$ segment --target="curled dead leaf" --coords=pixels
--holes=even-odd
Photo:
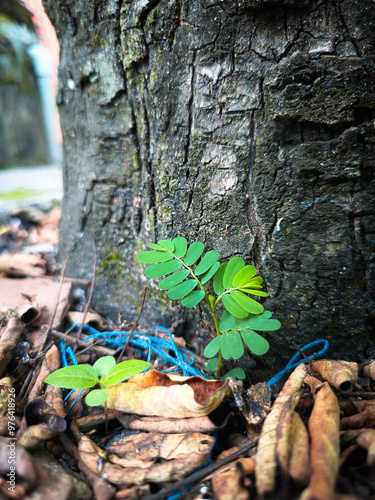
[[[281,458],[284,462],[282,469],[287,471],[290,452],[286,443],[286,449],[282,449],[280,438],[278,443],[277,429],[282,412],[289,412],[293,410],[298,401],[299,393],[303,381],[306,376],[307,369],[305,364],[300,364],[292,373],[274,402],[272,409],[268,416],[266,417],[258,443],[257,456],[255,473],[258,493],[261,497],[275,490],[276,479],[277,460]],[[284,439],[287,439],[288,429],[284,428]]]
[[[357,363],[344,361],[324,360],[316,360],[311,362],[311,367],[326,381],[337,389],[343,392],[351,392],[357,383],[358,375],[358,367]]]
[[[3,375],[7,367],[12,358],[12,351],[19,341],[21,337],[22,333],[22,327],[17,317],[11,317],[6,328],[1,335],[0,342],[0,376]]]
[[[373,361],[367,365],[363,368],[363,375],[368,377],[372,379],[373,380],[375,380],[375,361]]]
[[[220,471],[212,477],[212,487],[215,499],[216,500],[246,500],[250,499],[250,492],[248,488],[244,487],[244,480],[246,476],[254,473],[255,469],[255,461],[253,458],[243,457],[225,467],[225,470]],[[235,447],[222,452],[218,457],[218,459],[224,458],[230,455],[240,449],[240,447]]]
[[[200,377],[191,377],[178,381],[174,381],[167,375],[155,370],[150,371],[134,376],[127,382],[110,387],[107,403],[108,408],[146,416],[162,416],[168,418],[178,418],[197,417],[209,414],[222,402],[227,392],[227,382],[215,380],[206,380]]]

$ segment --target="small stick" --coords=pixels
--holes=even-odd
[[[301,350],[303,349],[298,349],[299,353],[302,355],[305,360],[308,366],[309,364],[310,366],[310,362],[303,351]]]
[[[214,463],[209,465],[203,469],[196,472],[178,482],[169,488],[161,490],[157,493],[146,496],[143,500],[161,500],[167,498],[172,493],[178,490],[184,490],[185,487],[193,483],[203,480],[205,477],[214,472],[219,468],[235,460],[253,448],[257,445],[258,439],[245,444],[240,449],[228,456],[224,458],[216,460]]]
[[[100,356],[109,355],[113,356],[116,351],[106,347],[102,346],[94,345],[94,343],[90,344],[81,340],[77,340],[66,334],[53,330],[51,332],[51,337],[57,340],[65,340],[66,344],[71,346],[76,345],[85,349],[89,347],[94,351],[98,353]]]
[[[77,335],[77,341],[80,340],[84,324],[85,324],[86,319],[92,298],[95,281],[96,265],[97,258],[95,241],[92,238],[93,252],[93,270],[88,297],[84,310],[84,314]]]
[[[146,295],[147,287],[144,287],[142,301],[139,312],[138,316],[131,330],[128,338],[118,358],[118,361],[120,361],[126,350],[127,346],[128,346],[133,333],[134,333],[136,327],[137,327],[140,317],[142,313],[145,301]]]

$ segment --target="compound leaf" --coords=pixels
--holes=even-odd
[[[93,387],[99,380],[95,369],[90,365],[76,365],[72,366],[69,366],[56,370],[44,379],[45,382],[58,387],[69,389],[85,389]]]
[[[173,252],[175,248],[174,244],[171,240],[161,239],[163,240],[159,240],[158,243],[160,246],[170,252]]]
[[[231,292],[230,291],[230,295],[237,303],[242,308],[248,313],[255,314],[259,314],[264,311],[264,307],[253,299],[249,297],[243,293],[236,290]],[[241,315],[236,317],[242,317]]]
[[[227,332],[236,329],[238,329],[239,325],[243,324],[244,320],[236,317],[226,310],[224,310],[221,317],[219,328],[221,333]]]
[[[210,342],[207,345],[204,350],[204,355],[206,358],[210,358],[216,355],[219,350],[220,350],[223,337],[224,336],[220,335],[216,337]]]
[[[247,265],[238,271],[238,272],[234,277],[232,282],[232,286],[234,287],[238,287],[244,284],[256,275],[256,268],[251,265]]]
[[[245,326],[254,330],[265,331],[273,331],[278,330],[281,326],[280,321],[275,319],[269,319],[273,314],[269,311],[264,311],[263,314],[254,316],[252,317],[241,326]]]
[[[188,294],[198,285],[198,281],[196,280],[187,280],[172,288],[168,291],[168,295],[170,299],[176,300],[180,299],[184,297]]]
[[[220,264],[217,260],[212,266],[201,278],[201,283],[204,284],[212,278],[218,269],[220,265]]]
[[[88,406],[98,406],[102,404],[104,404],[108,397],[109,393],[110,392],[106,389],[95,389],[97,390],[90,391],[85,398],[85,401]]]
[[[225,288],[226,289],[231,288],[233,279],[237,274],[244,266],[244,262],[242,258],[238,257],[232,257],[229,261],[226,268],[223,278],[223,284]]]
[[[204,298],[205,294],[202,290],[197,290],[190,293],[186,296],[185,296],[181,302],[182,305],[188,308],[194,307],[195,306]]]
[[[214,290],[217,295],[221,295],[225,290],[225,288],[223,284],[223,278],[227,265],[226,263],[221,263],[215,274],[213,284]]]
[[[186,254],[184,261],[186,265],[190,266],[194,264],[199,258],[202,254],[204,250],[204,245],[202,242],[196,241],[198,242],[193,242],[189,247]]]
[[[160,281],[159,286],[159,288],[163,290],[167,290],[177,285],[183,281],[190,273],[190,271],[185,269],[183,269],[174,273]]]
[[[221,377],[221,380],[225,380],[226,378],[230,377],[235,380],[237,379],[240,380],[245,380],[246,378],[246,374],[243,368],[237,367],[235,368],[234,368]]]
[[[110,369],[116,364],[116,359],[112,356],[104,356],[100,358],[94,363],[93,367],[97,374],[101,377],[105,376]]]
[[[254,354],[258,355],[262,355],[266,353],[269,349],[269,344],[267,340],[262,337],[257,333],[251,330],[241,330],[241,336],[243,340],[248,347]]]
[[[145,275],[149,278],[158,278],[165,275],[169,274],[177,270],[182,266],[182,262],[175,260],[170,261],[156,264],[155,264],[146,268]]]
[[[222,334],[223,339],[221,345],[221,349],[222,355],[224,359],[238,359],[244,354],[244,349],[242,341],[239,333],[236,331],[229,334]]]
[[[173,253],[178,257],[181,258],[185,256],[187,249],[187,242],[186,238],[182,237],[177,237],[172,240],[173,243],[175,248]]]
[[[195,270],[195,273],[197,276],[202,274],[209,270],[218,259],[219,255],[219,252],[215,251],[211,251],[207,252],[202,258]]]
[[[248,311],[246,310],[242,307],[228,294],[224,294],[223,296],[222,294],[222,300],[225,308],[234,316],[238,318],[243,318],[247,316],[248,316]]]
[[[128,360],[117,364],[110,369],[106,375],[101,379],[101,383],[106,386],[114,385],[127,379],[149,368],[151,364],[142,360]]]
[[[139,262],[146,264],[151,263],[156,263],[165,262],[170,260],[173,259],[173,255],[170,254],[166,252],[150,251],[144,251],[139,254],[138,258]]]

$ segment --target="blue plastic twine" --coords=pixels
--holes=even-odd
[[[294,370],[297,366],[305,361],[305,359],[299,350],[290,360],[283,370],[282,370],[268,381],[268,385],[271,387],[277,383],[287,374]],[[324,339],[320,339],[305,345],[301,350],[305,355],[307,350],[314,349],[319,346],[322,346],[320,350],[316,353],[306,356],[307,360],[311,361],[310,360],[322,358],[329,350],[329,342]]]

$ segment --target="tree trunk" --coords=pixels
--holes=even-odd
[[[98,256],[94,306],[103,313],[134,319],[140,303],[139,294],[146,282],[143,267],[134,257],[152,241],[177,236],[203,241],[208,249],[220,250],[221,261],[240,254],[247,263],[254,263],[264,277],[270,297],[265,304],[283,324],[281,331],[268,336],[272,344],[268,359],[280,365],[307,342],[320,338],[332,340],[330,356],[359,359],[374,333],[375,159],[374,117],[375,113],[375,8],[372,0],[283,0],[85,0],[43,0],[47,11],[57,31],[61,47],[59,106],[64,137],[64,172],[65,190],[61,231],[62,257],[70,256],[68,270],[74,277],[85,277],[92,272],[93,235]],[[155,286],[149,296],[143,324],[168,324],[182,314],[181,308],[168,302]]]

